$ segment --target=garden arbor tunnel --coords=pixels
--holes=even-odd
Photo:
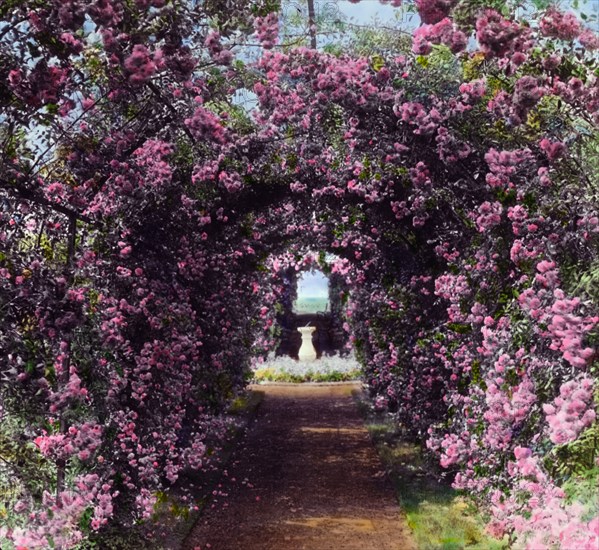
[[[140,6],[124,17],[81,6],[71,18],[54,3],[29,3],[32,13],[0,8],[13,25],[0,29],[0,97],[9,99],[3,107],[0,238],[2,389],[0,411],[10,417],[8,440],[27,466],[14,469],[20,490],[37,498],[40,484],[55,489],[45,504],[59,511],[68,491],[97,504],[93,521],[102,526],[114,517],[150,516],[158,493],[180,482],[190,470],[202,470],[227,430],[221,412],[246,384],[252,359],[275,348],[276,304],[285,298],[284,273],[310,258],[351,291],[342,310],[367,383],[379,407],[390,409],[409,434],[425,442],[447,468],[460,469],[455,484],[479,493],[533,470],[550,496],[557,482],[540,464],[555,445],[573,440],[591,425],[596,297],[576,273],[592,278],[597,246],[596,177],[583,171],[581,156],[596,146],[597,86],[584,63],[562,64],[541,52],[528,51],[523,73],[511,58],[533,31],[490,11],[477,22],[483,52],[462,55],[469,21],[442,22],[447,35],[424,24],[415,47],[426,56],[388,55],[384,62],[299,48],[276,52],[259,16],[257,27],[266,48],[256,65],[231,67],[219,36],[198,27],[189,10],[156,21],[165,26],[157,39]],[[82,28],[86,13],[99,27],[103,45],[80,59],[75,29]],[[565,430],[554,428],[558,397],[577,393],[577,416]],[[232,92],[245,87],[255,92],[259,106],[249,114],[232,102]],[[48,146],[36,160],[26,136],[33,126],[47,129],[43,137]],[[8,37],[36,44],[41,61],[7,44]],[[198,74],[190,43],[203,33],[197,47],[212,68]],[[513,31],[496,40],[493,25]],[[165,40],[161,52],[151,51],[156,41]],[[541,39],[566,38],[553,31]],[[45,468],[35,470],[41,452]],[[152,18],[163,7],[153,2]],[[37,447],[18,446],[23,438]]]

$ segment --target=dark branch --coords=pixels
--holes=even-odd
[[[0,188],[5,190],[14,196],[46,207],[65,215],[70,218],[82,221],[95,227],[99,227],[102,225],[97,221],[87,216],[86,216],[67,206],[53,202],[33,191],[29,189],[17,186],[11,185],[7,181],[0,180]]]

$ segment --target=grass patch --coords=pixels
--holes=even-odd
[[[576,502],[584,508],[583,521],[590,521],[599,513],[599,495],[597,489],[599,486],[599,466],[596,466],[577,475],[574,475],[563,484],[562,487],[566,494],[567,502],[570,503]]]
[[[235,398],[231,403],[228,410],[228,414],[236,416],[241,415],[252,414],[261,402],[264,396],[263,392],[252,391],[241,395]]]
[[[359,370],[353,370],[344,372],[335,370],[328,372],[322,372],[309,370],[302,373],[294,373],[284,370],[277,369],[270,367],[255,370],[253,383],[270,382],[302,383],[307,382],[340,382],[358,380],[361,374]]]
[[[418,546],[422,550],[499,550],[507,548],[507,540],[501,541],[489,537],[484,531],[485,523],[481,515],[473,503],[450,487],[448,482],[439,478],[437,468],[426,459],[421,448],[416,444],[402,439],[401,434],[394,424],[380,415],[374,417],[370,413],[366,425],[380,457],[395,487],[398,499],[403,510]],[[365,406],[361,404],[360,409],[364,412]]]

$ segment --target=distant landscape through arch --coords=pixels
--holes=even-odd
[[[325,274],[317,270],[302,272],[297,279],[297,299],[294,301],[293,308],[294,313],[314,313],[330,311],[329,290],[329,279]]]

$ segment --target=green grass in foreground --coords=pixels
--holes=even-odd
[[[507,548],[507,540],[499,541],[488,536],[484,530],[485,523],[473,504],[461,496],[446,483],[438,481],[430,471],[431,465],[426,463],[420,447],[413,443],[402,440],[390,421],[378,421],[374,424],[370,418],[367,426],[382,461],[387,469],[394,484],[400,504],[407,517],[408,524],[412,530],[416,543],[421,550],[498,550]]]
[[[264,382],[281,382],[292,383],[315,382],[341,382],[345,381],[358,380],[361,374],[359,370],[353,370],[345,372],[338,371],[322,372],[308,371],[302,374],[298,374],[272,368],[263,368],[255,371],[253,381],[257,383]]]

